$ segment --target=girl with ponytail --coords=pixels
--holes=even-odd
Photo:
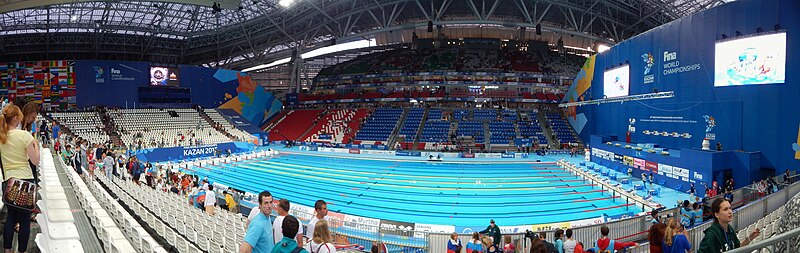
[[[665,240],[664,245],[662,248],[664,253],[677,253],[675,252],[684,253],[689,251],[692,249],[691,245],[688,240],[685,229],[675,218],[671,218],[667,223],[667,227],[665,230]]]
[[[34,176],[30,164],[39,164],[40,158],[38,143],[33,137],[30,131],[26,131],[18,129],[23,120],[23,116],[22,112],[18,106],[11,104],[2,109],[2,119],[0,119],[0,161],[2,161],[2,169],[4,178],[3,189],[5,189],[5,181],[11,178],[33,182]],[[15,226],[19,223],[18,238],[18,252],[26,252],[30,233],[31,211],[18,208],[11,206],[7,206],[8,212],[3,230],[3,244],[5,252],[11,252],[12,243],[15,231]]]

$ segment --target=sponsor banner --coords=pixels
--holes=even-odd
[[[515,153],[515,158],[528,158],[529,156],[529,154],[525,153],[517,153],[516,155]]]
[[[404,222],[400,222],[385,220],[380,220],[380,225],[381,233],[385,233],[393,235],[404,235],[408,234],[413,231],[415,227],[413,223]]]
[[[501,158],[501,154],[497,153],[477,153],[479,154],[475,154],[475,158]]]
[[[458,158],[460,157],[460,153],[443,153],[442,156],[444,158]]]
[[[580,220],[568,222],[570,223],[570,227],[573,228],[585,226],[595,225],[603,223],[606,220],[602,217],[597,217],[599,218],[595,218]]]
[[[405,151],[395,151],[395,155],[398,156],[414,156],[418,157],[421,156],[421,152]]]
[[[520,226],[498,226],[501,232],[501,234],[508,234],[523,233],[527,230],[531,230],[534,226],[527,225],[524,225]]]
[[[352,148],[348,150],[350,154],[360,154],[360,149],[359,149]]]
[[[704,179],[704,178],[703,174],[696,172],[692,172],[693,176],[691,180],[693,183],[695,180],[699,181],[703,181]]]
[[[378,232],[378,228],[380,227],[380,220],[378,219],[369,218],[352,215],[345,214],[345,221],[343,227],[357,231],[362,232],[369,232],[374,233]]]
[[[658,174],[664,176],[666,176],[671,177],[668,175],[672,175],[672,166],[667,165],[663,164],[658,164]]]
[[[330,220],[329,224],[330,228],[337,228],[343,225],[346,220],[345,214],[333,212],[329,211],[326,217]]]
[[[669,177],[680,180],[686,182],[690,181],[689,180],[689,171],[688,169],[684,169],[679,167],[674,167],[673,165],[672,170],[672,175],[670,176]]]
[[[634,158],[633,165],[633,167],[642,170],[646,170],[645,161],[645,160],[638,158]]]
[[[505,153],[501,154],[501,158],[515,158],[515,153],[513,152],[508,152],[510,153]]]
[[[314,208],[301,205],[294,204],[290,206],[290,213],[294,214],[295,217],[299,220],[304,223],[306,223],[312,219],[315,211]]]
[[[609,160],[613,160],[614,158],[614,153],[599,149],[595,148],[593,148],[592,147],[591,152],[592,155],[602,159]]]
[[[419,238],[424,238],[426,237],[426,233],[420,233],[418,232],[439,233],[451,233],[456,231],[456,227],[454,226],[444,225],[440,225],[426,224],[416,223],[414,226],[414,231],[418,231],[414,233],[414,237]]]
[[[316,138],[319,139],[323,139],[328,140],[332,138],[333,137],[329,134],[321,134]]]
[[[461,158],[475,158],[475,154],[473,153],[461,153]]]
[[[564,229],[569,228],[571,224],[568,222],[558,222],[560,223],[542,224],[532,225],[531,227],[531,231],[537,232],[542,231],[550,231],[554,230],[558,228]]]
[[[350,149],[336,148],[332,148],[332,152],[337,153],[349,153],[350,151]]]
[[[646,161],[645,164],[646,170],[647,170],[653,173],[658,173],[658,163],[649,161]]]
[[[634,158],[629,156],[624,156],[623,159],[623,164],[630,166],[633,166],[634,160]]]
[[[333,148],[324,147],[320,147],[319,146],[318,151],[323,152],[334,152]]]
[[[392,156],[396,155],[395,152],[395,151],[375,150],[361,150],[362,155],[363,154],[367,154],[384,155],[388,155]]]
[[[456,226],[455,229],[457,233],[462,234],[471,234],[474,232],[479,232],[485,229],[488,226]]]

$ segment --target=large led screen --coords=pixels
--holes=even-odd
[[[770,34],[719,42],[715,46],[715,76],[714,86],[717,87],[747,85],[768,84],[781,84],[785,82],[786,48],[786,33],[776,33]]]
[[[620,67],[605,71],[604,74],[604,96],[608,98],[624,96],[629,96],[630,84],[629,80],[630,78],[630,65],[626,65]]]

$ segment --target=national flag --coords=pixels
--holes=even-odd
[[[76,96],[76,90],[72,89],[68,89],[66,90],[61,90],[61,96],[62,98],[67,97],[72,97]]]

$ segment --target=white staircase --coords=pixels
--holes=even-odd
[[[305,139],[306,142],[323,142],[342,143],[345,135],[348,130],[348,123],[353,120],[355,116],[357,111],[354,109],[344,109],[333,112],[331,117],[325,125],[318,131]],[[323,134],[330,134],[332,139],[319,139],[319,136]]]

